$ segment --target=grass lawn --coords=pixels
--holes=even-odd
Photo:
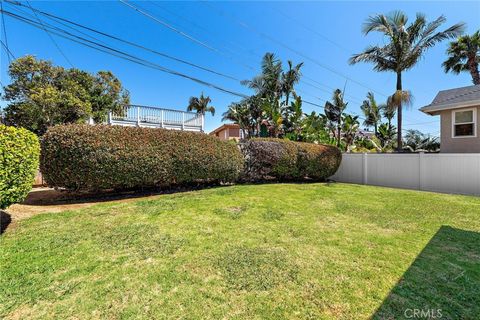
[[[76,318],[81,319],[103,318],[261,319],[322,319],[403,318],[406,309],[439,310],[444,319],[480,319],[480,198],[342,184],[273,184],[269,185],[243,185],[144,198],[128,202],[109,202],[73,211],[41,214],[21,221],[0,237],[0,318]]]

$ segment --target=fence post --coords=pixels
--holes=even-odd
[[[112,123],[112,113],[110,110],[108,113],[107,120],[107,124],[111,125]]]
[[[419,190],[424,190],[425,184],[425,167],[424,169],[425,163],[424,152],[420,152],[419,155]]]
[[[201,117],[201,131],[204,132],[204,122],[205,116],[202,112]]]
[[[185,122],[185,112],[182,112],[182,132],[184,130]]]
[[[367,153],[363,153],[362,156],[362,164],[363,168],[362,173],[363,184],[368,184],[368,172],[367,157]]]
[[[140,106],[137,106],[136,111],[137,109],[137,121],[136,125],[139,126],[140,126]]]
[[[161,128],[164,128],[164,111],[162,108],[161,113]]]

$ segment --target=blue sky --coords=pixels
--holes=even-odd
[[[349,65],[347,61],[351,54],[361,52],[368,44],[382,44],[382,38],[376,35],[363,36],[360,26],[369,15],[401,9],[413,20],[416,12],[424,12],[430,21],[443,14],[448,18],[444,28],[461,21],[467,23],[467,32],[472,33],[480,27],[480,1],[406,2],[233,2],[162,2],[144,1],[131,3],[146,9],[156,17],[202,42],[205,46],[190,40],[144,16],[118,1],[30,1],[33,7],[74,21],[79,23],[240,79],[250,79],[258,72],[261,58],[265,52],[273,52],[285,62],[288,58],[295,63],[304,62],[303,73],[308,79],[298,85],[299,93],[304,99],[322,105],[329,99],[334,88],[346,88],[346,99],[349,103],[348,111],[360,114],[359,105],[369,90],[374,90],[378,101],[386,99],[382,94],[391,94],[395,87],[395,74],[374,72],[369,64]],[[211,97],[217,112],[214,117],[208,115],[205,128],[209,131],[221,124],[221,115],[231,103],[239,98],[187,80],[114,57],[54,36],[57,43],[74,66],[88,71],[111,70],[130,92],[132,103],[184,110],[190,96],[203,92]],[[405,89],[411,90],[415,98],[413,106],[405,111],[404,126],[438,135],[440,119],[422,114],[417,109],[429,103],[434,97],[438,90],[471,85],[470,74],[454,75],[444,73],[441,67],[447,45],[447,41],[430,50],[415,68],[408,71],[403,77]],[[17,58],[30,53],[66,67],[70,66],[44,31],[22,23],[7,16],[5,20],[9,48]],[[246,95],[252,93],[236,81],[202,71],[108,39],[103,39],[109,45],[158,64]],[[9,82],[7,71],[8,62],[6,54],[2,49],[0,81],[5,84]],[[304,104],[305,111],[321,111],[320,108]],[[12,6],[4,2],[4,9],[14,12]]]

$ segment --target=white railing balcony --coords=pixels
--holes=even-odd
[[[204,115],[192,112],[188,112],[147,106],[131,105],[126,107],[125,107],[123,111],[115,113],[109,113],[107,123],[114,125],[133,126],[162,128],[178,130],[204,132]]]

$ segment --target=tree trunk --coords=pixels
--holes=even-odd
[[[397,123],[397,152],[402,152],[402,123],[402,101],[401,98],[398,102]],[[399,91],[401,95],[402,89],[402,77],[401,72],[397,72],[397,79],[396,88],[397,92]]]
[[[378,136],[378,125],[376,122],[374,125],[374,135],[377,136]]]
[[[476,60],[476,55],[470,55],[468,59],[468,63],[470,74],[471,74],[474,85],[480,85],[480,76],[478,68],[478,64]]]

